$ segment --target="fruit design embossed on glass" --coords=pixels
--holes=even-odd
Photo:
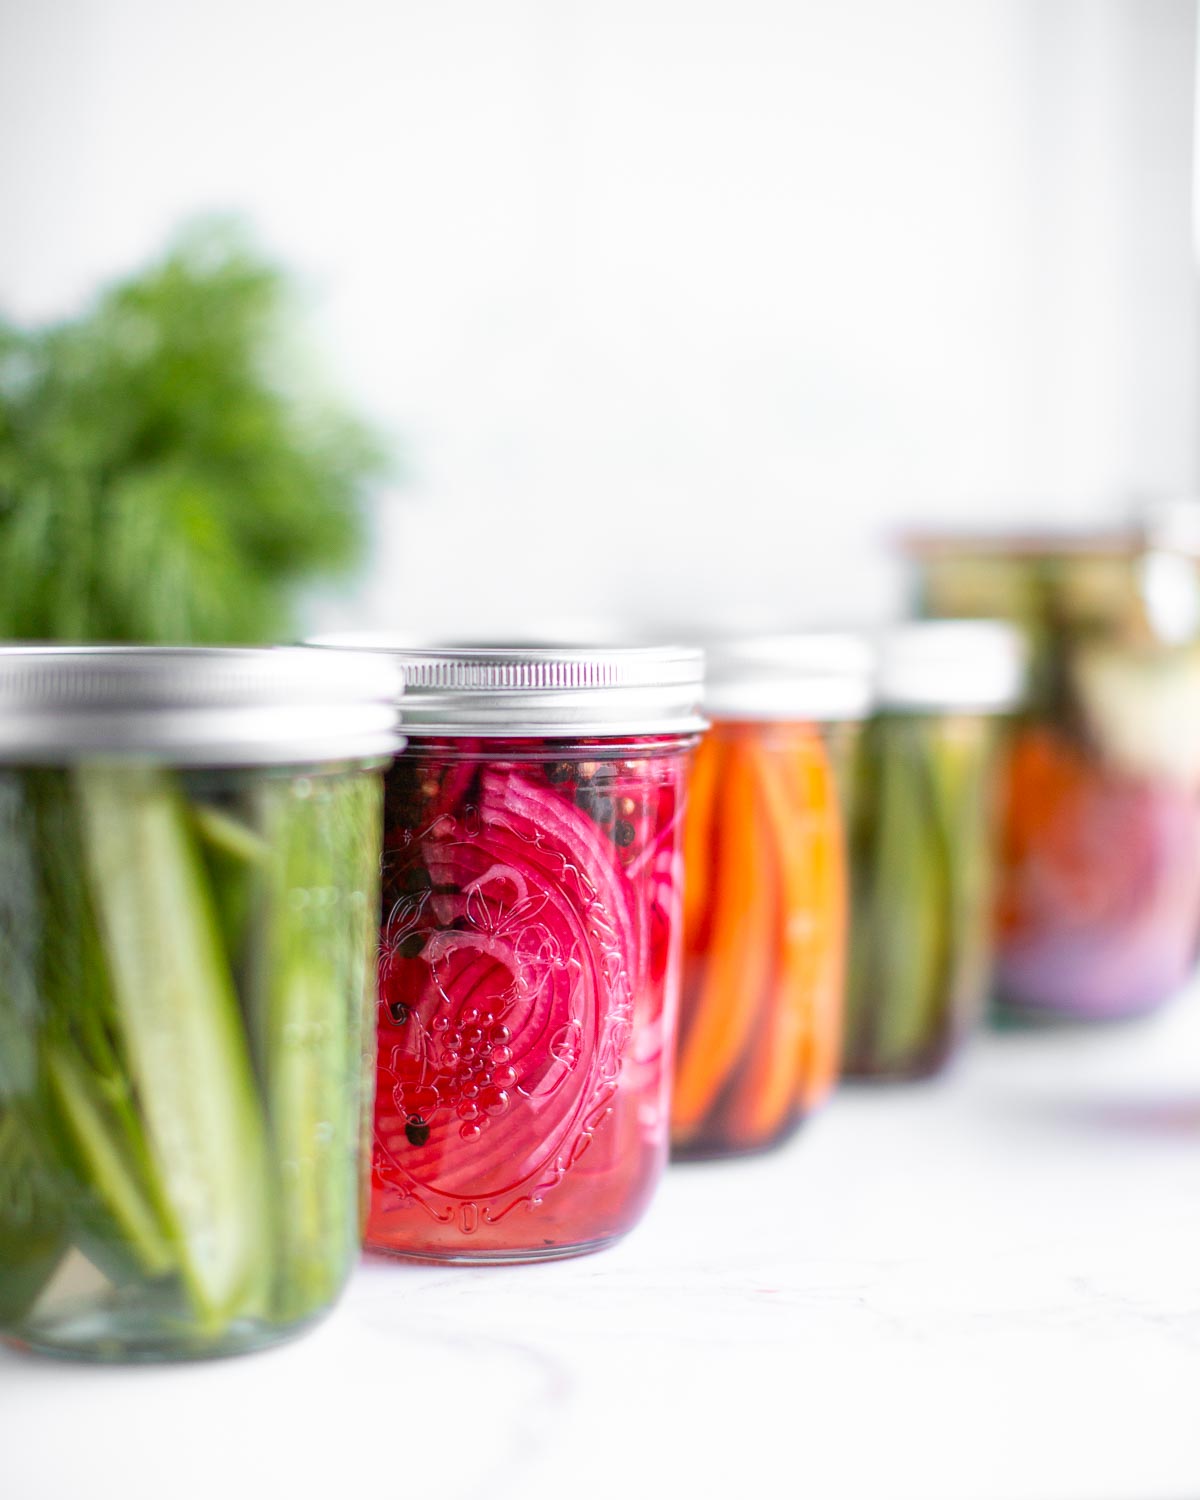
[[[842,823],[830,759],[820,728],[804,723],[718,722],[698,749],[685,828],[685,973],[672,1115],[672,1143],[677,1157],[710,1157],[764,1149],[785,1139],[829,1094],[839,1070],[844,992],[847,897]]]
[[[1032,650],[1031,694],[1014,732],[1006,759],[997,915],[997,993],[1008,1008],[1028,1014],[1093,1019],[1133,1015],[1155,1007],[1184,984],[1193,969],[1200,932],[1200,588],[1195,503],[1159,507],[1144,528],[1099,537],[926,539],[915,547],[921,570],[921,605],[928,614],[1004,613],[1024,630]]]
[[[0,1304],[0,1329],[17,1344],[92,1359],[176,1359],[238,1352],[286,1338],[332,1306],[359,1252],[364,1204],[365,1120],[375,1061],[371,1028],[382,795],[380,770],[347,753],[368,743],[378,754],[399,742],[394,732],[344,735],[343,755],[331,765],[168,765],[124,705],[132,698],[145,715],[149,682],[167,698],[162,719],[196,725],[197,741],[176,746],[176,759],[263,757],[265,717],[257,690],[303,670],[275,664],[270,653],[201,653],[215,701],[190,710],[184,685],[198,658],[186,652],[157,653],[146,677],[137,652],[120,652],[113,678],[75,728],[112,752],[66,765],[48,764],[63,714],[78,714],[99,666],[77,652],[45,740],[7,750],[29,718],[0,721],[0,758],[33,762],[0,766]],[[30,677],[12,693],[5,653],[0,653],[0,701],[40,700],[42,687]],[[394,724],[391,681],[379,704]],[[53,685],[58,661],[48,652],[42,670]],[[296,711],[283,715],[285,740],[297,730]],[[317,714],[350,706],[333,694]],[[288,743],[266,747],[278,758],[289,757]],[[243,708],[248,740],[237,738]]]
[[[386,775],[375,1150],[368,1246],[419,1259],[501,1262],[560,1257],[599,1248],[633,1227],[651,1199],[668,1151],[670,1065],[678,1003],[683,795],[689,754],[706,723],[700,712],[703,656],[677,647],[430,646],[359,637],[403,668],[408,748]]]
[[[657,1181],[667,1147],[669,1062],[678,981],[681,887],[680,822],[684,758],[677,738],[624,745],[423,739],[395,763],[387,778],[373,1196],[367,1243],[406,1255],[503,1261],[578,1253],[623,1234],[640,1216]]]

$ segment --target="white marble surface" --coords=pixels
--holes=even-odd
[[[770,1495],[877,1500],[1194,1500],[1200,1485],[1200,993],[1148,1023],[1093,1032],[986,1035],[940,1084],[847,1091],[786,1150],[758,1161],[672,1169],[645,1224],[617,1249],[578,1261],[521,1269],[440,1269],[367,1261],[335,1315],[309,1338],[268,1354],[192,1367],[103,1370],[0,1354],[0,1495],[5,1500],[167,1500],[251,1496],[441,1500],[571,1500]]]

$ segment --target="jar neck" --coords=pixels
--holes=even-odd
[[[424,756],[441,760],[452,758],[476,760],[582,761],[635,758],[642,759],[674,755],[690,750],[698,743],[700,736],[696,731],[678,734],[661,734],[641,736],[622,736],[556,737],[524,736],[486,737],[418,734],[410,736],[404,756],[408,758]]]

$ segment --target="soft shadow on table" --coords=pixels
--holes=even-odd
[[[1002,1093],[995,1091],[988,1094],[985,1106],[990,1112],[1000,1114],[1015,1122],[1093,1134],[1178,1140],[1200,1138],[1200,1093],[1104,1096],[1086,1095],[1052,1097],[1037,1091]]]

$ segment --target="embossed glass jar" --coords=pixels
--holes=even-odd
[[[689,751],[700,729],[701,653],[620,646],[604,650],[498,649],[394,650],[405,671],[408,748],[387,774],[373,1186],[367,1241],[371,1248],[424,1259],[505,1262],[561,1257],[595,1249],[628,1231],[652,1196],[667,1154],[670,1067],[679,981],[682,804]]]
[[[397,675],[387,662],[304,651],[125,648],[9,648],[0,652],[0,1329],[15,1344],[93,1360],[183,1359],[233,1353],[286,1339],[331,1307],[356,1259],[361,1241],[373,1048],[374,963],[383,764],[397,744]]]
[[[982,1014],[990,977],[995,783],[1003,717],[1019,699],[1023,662],[1017,633],[1003,623],[983,621],[936,621],[899,626],[880,640],[876,714],[865,724],[849,785],[849,837],[852,879],[852,915],[844,1071],[850,1077],[897,1078],[924,1076],[938,1071]]]
[[[708,642],[705,706],[713,726],[697,752],[685,825],[684,979],[672,1117],[673,1153],[681,1158],[708,1158],[762,1150],[785,1140],[829,1095],[840,1069],[848,913],[845,836],[834,766],[850,752],[859,722],[871,703],[873,654],[867,640],[853,635],[812,633]]]

